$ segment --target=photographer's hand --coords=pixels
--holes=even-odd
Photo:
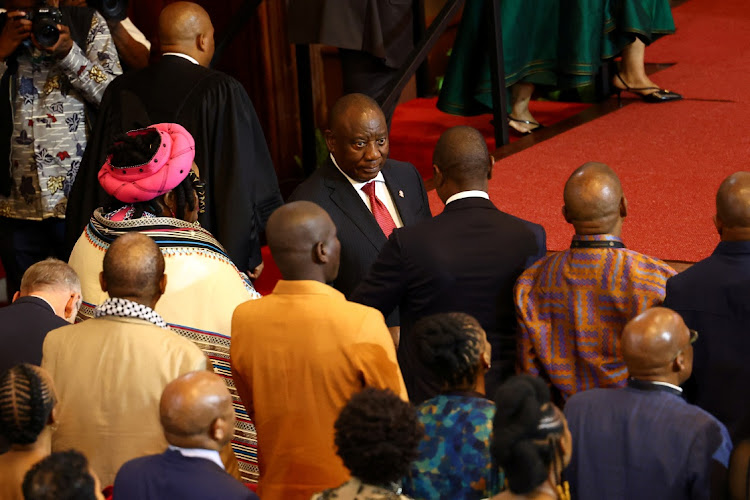
[[[0,35],[0,61],[4,61],[15,52],[19,45],[31,35],[32,22],[24,18],[26,12],[20,11],[14,11],[8,13],[7,21]]]
[[[70,28],[64,25],[58,24],[57,27],[59,29],[60,33],[57,43],[50,47],[44,47],[38,44],[32,34],[32,40],[37,47],[54,55],[59,59],[65,58],[73,47],[73,41],[70,35]]]

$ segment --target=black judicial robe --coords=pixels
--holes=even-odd
[[[249,97],[240,83],[226,74],[200,66],[178,56],[166,55],[158,62],[146,68],[120,76],[109,85],[103,97],[94,129],[90,132],[87,148],[69,196],[66,215],[66,240],[69,252],[81,234],[95,209],[112,201],[98,184],[98,171],[105,161],[107,151],[118,134],[157,123],[171,122],[181,124],[193,135],[196,145],[195,161],[206,184],[206,213],[200,215],[200,223],[220,241],[240,270],[251,270],[261,262],[260,235],[271,212],[283,203],[276,175],[261,126]]]

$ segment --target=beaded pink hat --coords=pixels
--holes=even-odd
[[[149,127],[127,132],[128,136],[144,135],[154,130],[159,133],[160,141],[154,153],[147,162],[138,165],[116,166],[111,165],[112,155],[108,156],[98,175],[99,182],[106,192],[122,202],[131,203],[151,200],[170,191],[186,178],[191,169],[195,154],[195,143],[190,133],[180,125],[172,123],[160,123]]]

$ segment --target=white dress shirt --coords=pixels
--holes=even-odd
[[[371,181],[365,182],[356,181],[341,170],[332,154],[330,154],[330,158],[338,170],[342,173],[355,189],[369,211],[372,212],[372,209],[368,195],[361,190],[369,182],[375,182],[375,195],[386,207],[396,225],[397,228],[403,227],[403,223],[392,197],[386,186],[382,172],[379,172],[375,178]]]
[[[218,451],[198,448],[183,448],[171,445],[167,446],[170,450],[177,451],[182,455],[186,457],[206,459],[215,463],[225,471],[225,468]]]
[[[201,64],[194,58],[193,57],[186,54],[174,52],[167,52],[162,54],[163,56],[167,56],[169,55],[183,58],[197,65]]]
[[[479,190],[469,190],[454,194],[446,200],[446,205],[454,201],[467,198],[483,198],[489,200],[489,196],[487,192]]]

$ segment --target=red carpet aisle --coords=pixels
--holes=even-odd
[[[647,50],[647,61],[677,64],[653,76],[659,84],[683,93],[685,101],[655,105],[638,102],[529,148],[497,163],[490,187],[491,197],[501,209],[544,225],[547,230],[549,250],[561,250],[569,246],[572,231],[561,216],[563,184],[574,168],[587,161],[602,161],[613,167],[621,177],[630,209],[623,233],[627,245],[635,250],[667,260],[697,261],[710,254],[718,240],[712,222],[715,192],[723,178],[737,170],[750,170],[750,130],[746,121],[750,113],[750,75],[746,66],[750,57],[750,6],[747,0],[690,0],[674,11],[678,34],[660,40]],[[434,214],[442,210],[442,205],[432,191],[431,202]]]
[[[481,131],[486,138],[490,151],[494,150],[494,131],[490,121],[493,117],[489,114],[470,117],[457,116],[444,113],[436,108],[437,98],[417,98],[400,105],[395,109],[390,136],[390,158],[413,163],[425,179],[432,178],[432,152],[441,134],[450,127],[461,125],[469,125]],[[579,113],[590,106],[589,104],[542,101],[533,101],[530,106],[533,115],[542,123],[549,126]],[[511,134],[511,142],[517,140],[519,136]]]

